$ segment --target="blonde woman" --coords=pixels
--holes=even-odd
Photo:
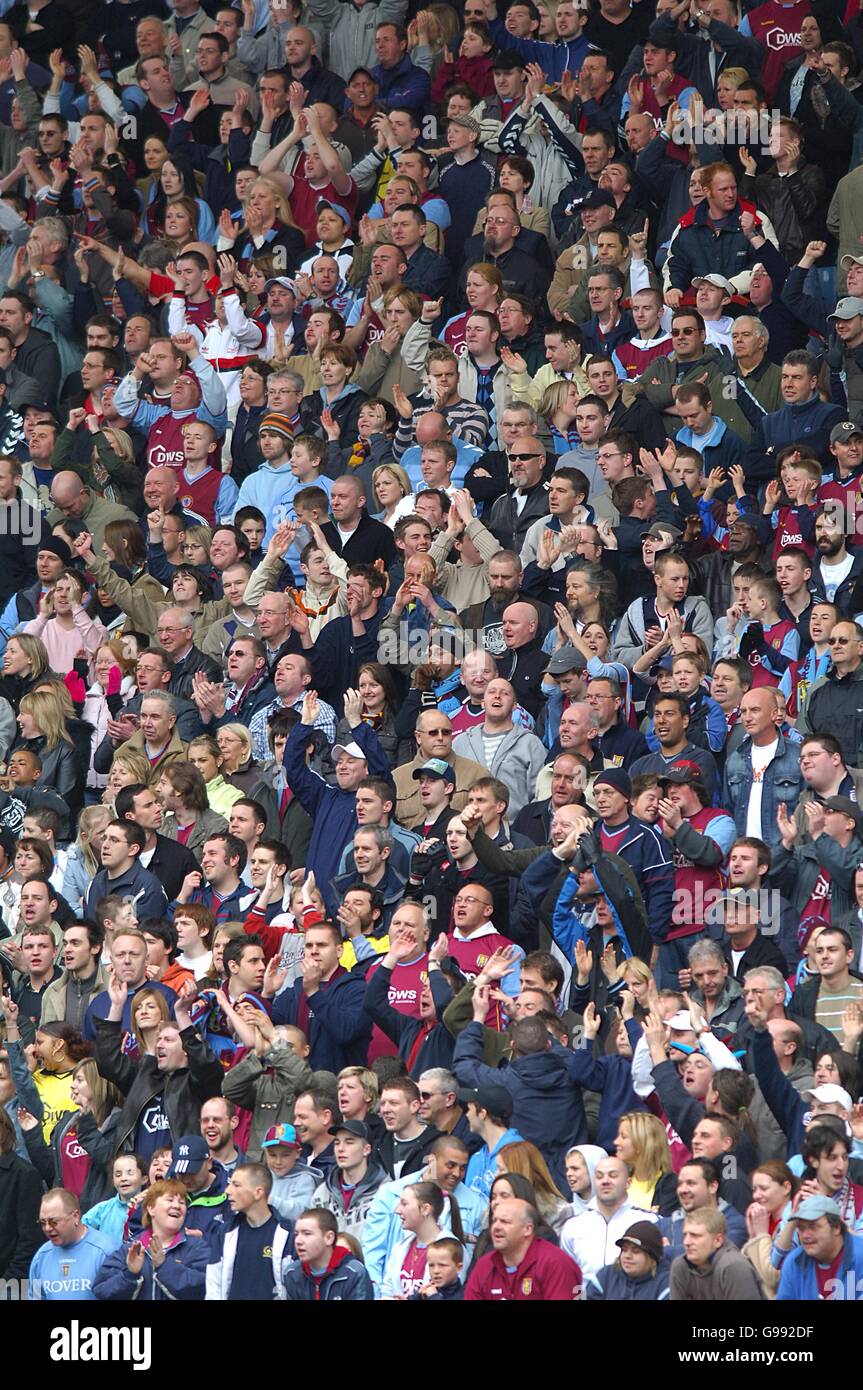
[[[628,1112],[619,1118],[615,1147],[616,1156],[626,1163],[632,1174],[627,1200],[633,1205],[648,1211],[657,1210],[663,1215],[670,1214],[676,1203],[676,1178],[673,1172],[670,1150],[664,1124],[654,1115],[646,1111]]]
[[[116,637],[100,645],[94,657],[94,679],[87,691],[81,717],[93,726],[90,759],[87,776],[87,788],[100,794],[107,785],[108,775],[95,772],[93,760],[98,749],[108,732],[108,721],[112,717],[109,705],[117,696],[124,705],[135,693],[135,661],[124,655],[121,641]]]
[[[123,787],[140,783],[148,785],[153,771],[145,752],[121,745],[114,755],[109,772],[107,783],[102,796],[103,803],[112,809],[117,795]]]
[[[205,783],[208,803],[211,810],[227,819],[232,805],[243,797],[242,791],[228,782],[222,772],[224,758],[216,740],[208,735],[203,735],[191,740],[188,749],[188,760],[201,774]]]
[[[107,638],[107,631],[103,624],[92,620],[81,605],[84,592],[83,581],[75,571],[64,570],[53,589],[45,593],[40,601],[38,616],[24,625],[24,633],[41,639],[47,653],[50,669],[63,675],[72,671],[73,663],[82,651],[89,657],[93,656],[101,642]]]
[[[42,769],[36,787],[53,789],[65,802],[73,819],[81,809],[86,770],[79,760],[78,754],[66,724],[65,704],[56,690],[45,688],[23,697],[20,704],[18,719],[20,735],[14,747],[24,747],[35,753],[41,761]]]
[[[48,654],[40,638],[22,632],[10,637],[3,654],[2,673],[2,695],[16,706],[21,697],[30,692],[50,668]]]
[[[187,528],[185,540],[182,546],[183,562],[198,567],[208,565],[210,556],[210,547],[212,539],[212,531],[210,527],[202,524]]]
[[[372,489],[375,499],[381,508],[380,512],[375,514],[376,518],[392,529],[402,517],[413,513],[415,500],[407,473],[399,464],[389,463],[376,467],[372,474]]]
[[[66,427],[58,437],[50,460],[55,473],[66,468],[79,438],[78,429],[85,424],[92,437],[93,444],[89,461],[79,468],[85,483],[93,487],[108,500],[135,509],[140,503],[141,472],[135,461],[131,437],[123,430],[107,425],[101,428],[98,417],[88,414],[82,406],[70,410]],[[136,527],[139,537],[143,548],[143,533]],[[126,527],[135,526],[133,522],[125,522]]]
[[[576,382],[563,380],[550,382],[543,393],[539,411],[549,430],[556,455],[565,454],[578,446],[578,436],[575,427],[575,416],[581,393]]]
[[[749,80],[749,74],[744,67],[728,67],[722,71],[716,81],[717,103],[722,112],[733,110],[735,93],[742,83]]]
[[[238,262],[249,259],[263,250],[282,259],[283,270],[290,274],[300,265],[306,254],[305,237],[295,224],[284,190],[277,177],[267,177],[278,171],[287,142],[297,143],[297,133],[292,133],[265,155],[260,164],[260,176],[251,183],[244,204],[245,230],[240,233],[227,210],[223,211],[219,224],[218,251],[231,251]]]
[[[248,727],[238,722],[234,722],[220,726],[215,735],[215,739],[223,759],[221,771],[226,781],[240,790],[243,796],[249,796],[252,788],[260,779],[260,768],[253,756],[252,740]]]
[[[78,835],[68,852],[61,892],[76,916],[83,915],[91,881],[101,867],[101,843],[106,828],[113,815],[112,807],[101,805],[83,807],[78,819]]]

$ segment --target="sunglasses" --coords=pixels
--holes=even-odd
[[[521,453],[517,454],[508,454],[507,456],[510,463],[517,462],[525,462],[539,458],[544,458],[544,454],[532,453]]]

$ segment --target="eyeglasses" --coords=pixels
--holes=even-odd
[[[420,1090],[419,1092],[419,1096],[421,1100],[426,1100],[434,1097],[438,1093]]]
[[[488,216],[486,219],[486,226],[490,225],[509,226],[513,225],[511,218],[503,217],[494,217]]]
[[[544,454],[534,453],[524,453],[514,454],[510,453],[507,456],[509,463],[520,462],[526,462],[535,459],[540,459],[544,458]]]
[[[486,901],[475,896],[460,896],[455,900],[457,904],[468,905],[472,905],[479,904],[485,906],[490,906]]]
[[[834,646],[832,645],[845,646],[850,645],[852,639],[848,637],[839,637],[831,636],[828,640],[828,645]]]

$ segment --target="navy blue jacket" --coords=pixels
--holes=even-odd
[[[106,990],[96,995],[92,1000],[86,1011],[82,1033],[87,1040],[94,1041],[96,1037],[95,1019],[107,1019],[111,1006],[110,996]],[[131,1004],[136,992],[141,989],[154,989],[164,995],[171,1013],[177,996],[173,990],[159,982],[147,979],[135,990],[130,990],[123,1011],[122,1025],[125,1030],[129,1030],[131,1026]]]
[[[827,467],[830,462],[829,440],[832,429],[847,417],[847,412],[838,406],[822,402],[816,393],[809,401],[784,407],[762,417],[753,429],[750,445],[746,458],[745,471],[747,481],[766,481],[775,476],[776,468],[775,454],[785,446],[793,442],[805,443]]]
[[[345,973],[320,986],[317,992],[308,998],[310,1014],[308,1037],[310,1048],[309,1062],[314,1070],[327,1070],[337,1074],[347,1065],[365,1065],[371,1036],[371,1022],[363,1007],[366,982],[361,974]],[[274,1023],[296,1025],[303,992],[303,981],[301,977],[290,987],[277,996],[273,1004],[272,1017]]]
[[[145,1257],[141,1275],[134,1275],[127,1269],[126,1258],[133,1241],[126,1241],[105,1259],[93,1283],[93,1291],[96,1299],[102,1301],[203,1301],[205,1296],[206,1268],[210,1258],[210,1246],[208,1240],[183,1234],[181,1241],[170,1248],[162,1265],[154,1270],[151,1258]]]
[[[109,879],[107,869],[100,869],[93,879],[87,899],[87,916],[95,917],[95,906],[108,895],[118,895],[133,903],[138,921],[147,916],[163,917],[165,912],[166,902],[163,887],[156,877],[136,861],[129,872],[113,879]]]
[[[668,1242],[665,1251],[665,1258],[669,1261],[685,1253],[682,1242],[684,1221],[686,1213],[679,1208],[669,1216],[661,1216],[658,1223],[661,1234]],[[740,1250],[749,1238],[745,1218],[741,1212],[720,1197],[718,1205],[726,1219],[728,1240]]]
[[[632,1278],[626,1275],[617,1262],[607,1265],[585,1280],[585,1301],[638,1301],[653,1302],[668,1301],[669,1295],[670,1262],[664,1257],[653,1275],[645,1275],[638,1278]]]
[[[593,1058],[592,1044],[572,1051],[570,1067],[572,1077],[590,1091],[598,1092],[601,1098],[597,1126],[596,1142],[610,1153],[614,1153],[614,1142],[618,1129],[619,1116],[634,1111],[646,1110],[646,1107],[633,1088],[630,1059],[615,1054]],[[626,1026],[633,1052],[641,1036],[641,1027],[633,1020],[627,1020]]]
[[[425,1030],[426,1024],[418,1018],[402,1014],[388,1004],[388,992],[392,971],[381,964],[373,973],[366,987],[364,1008],[371,1020],[397,1045],[400,1057],[407,1064],[419,1034]],[[455,1043],[453,1038],[442,1022],[438,1022],[428,1033],[418,1050],[408,1074],[417,1081],[424,1071],[440,1067],[451,1070]],[[440,1020],[452,997],[452,992],[440,970],[429,971],[429,984],[435,1003],[437,1016]]]
[[[406,107],[417,112],[423,112],[427,107],[430,96],[430,79],[427,72],[413,64],[406,53],[400,63],[393,68],[385,68],[379,64],[373,68],[372,75],[379,88],[379,100],[389,106]]]
[[[484,1050],[483,1025],[473,1021],[458,1036],[453,1057],[453,1066],[460,1085],[470,1087],[491,1084],[503,1085],[511,1094],[514,1105],[512,1123],[526,1139],[536,1144],[541,1151],[556,1181],[562,1183],[565,1154],[572,1145],[587,1141],[587,1126],[580,1086],[572,1068],[573,1055],[554,1042],[548,1051],[515,1058],[507,1067],[491,1068],[482,1061]]]
[[[310,726],[299,723],[292,729],[284,752],[284,765],[288,783],[302,808],[312,817],[314,823],[306,859],[306,867],[313,869],[324,896],[328,912],[335,917],[339,904],[338,895],[333,892],[332,881],[337,874],[342,851],[351,840],[357,827],[354,792],[330,785],[308,767],[305,758],[305,750],[312,733]],[[362,723],[351,731],[351,737],[366,751],[369,776],[391,777],[391,769],[375,733],[368,725]]]
[[[611,726],[605,733],[600,735],[598,740],[599,750],[605,766],[620,766],[627,768],[637,759],[647,755],[650,750],[644,735],[637,730],[632,729],[619,720],[616,724]]]

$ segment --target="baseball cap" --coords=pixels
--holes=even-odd
[[[601,189],[595,189],[583,199],[573,205],[575,211],[593,210],[602,207],[616,207],[613,195]]]
[[[458,114],[448,118],[448,126],[455,125],[460,126],[479,137],[481,130],[480,123],[468,114],[464,114]]]
[[[316,207],[316,214],[320,214],[322,210],[332,210],[339,216],[344,223],[346,228],[350,228],[352,220],[351,216],[343,206],[329,200],[323,198],[318,200]]]
[[[631,797],[631,784],[629,776],[622,768],[613,767],[602,771],[594,779],[594,790],[597,786],[606,785],[612,787],[628,799]]]
[[[523,70],[525,65],[522,56],[513,50],[506,49],[497,53],[492,62],[491,67],[492,71],[506,71]]]
[[[836,425],[832,430],[830,436],[830,443],[841,442],[847,442],[851,437],[858,436],[863,437],[863,427],[850,420],[846,420]]]
[[[663,773],[659,775],[659,784],[682,785],[691,784],[696,781],[703,783],[703,772],[697,763],[689,760],[684,760],[675,763]]]
[[[284,1146],[300,1148],[301,1144],[297,1137],[294,1126],[286,1123],[271,1126],[267,1131],[261,1143],[262,1149],[279,1146]]]
[[[289,290],[296,296],[296,286],[294,281],[288,276],[272,277],[265,282],[264,291],[266,292],[274,285],[279,285]]]
[[[546,669],[549,676],[562,675],[572,671],[585,670],[587,663],[582,653],[570,643],[566,643],[557,650],[551,658]]]
[[[850,1112],[853,1106],[852,1098],[848,1091],[837,1085],[831,1083],[821,1085],[809,1091],[803,1092],[803,1099],[810,1102],[815,1100],[822,1104],[840,1104],[845,1111]]]
[[[854,821],[855,829],[859,834],[863,825],[863,817],[859,804],[849,797],[837,795],[825,799],[824,804],[825,809],[846,815]]]
[[[716,272],[711,272],[704,276],[700,276],[693,279],[691,283],[694,286],[704,283],[723,289],[729,295],[734,295],[735,291],[734,287],[727,278]]]
[[[863,255],[857,256],[856,255],[846,254],[840,259],[840,265],[843,269],[852,264],[860,266],[863,266]]]
[[[662,1238],[657,1225],[647,1221],[640,1221],[633,1224],[615,1243],[619,1247],[625,1242],[632,1244],[643,1250],[653,1259],[657,1262],[661,1260],[663,1252]]]
[[[329,1128],[328,1133],[335,1136],[342,1132],[346,1132],[367,1142],[371,1142],[370,1132],[366,1124],[358,1120],[346,1120]]]
[[[669,1018],[666,1022],[669,1029],[676,1031],[692,1031],[692,1024],[690,1015],[688,1010],[680,1010]]]
[[[350,741],[344,744],[336,744],[333,748],[333,753],[332,755],[334,763],[344,754],[356,759],[366,761],[366,754],[360,746],[354,741]]]
[[[654,522],[646,531],[642,533],[642,540],[646,535],[660,540],[669,536],[673,543],[680,539],[683,533],[680,529],[666,522]]]
[[[413,780],[418,780],[423,775],[441,779],[455,785],[457,781],[456,773],[452,767],[441,758],[430,758],[412,773]]]
[[[839,300],[833,313],[827,316],[829,321],[836,320],[848,320],[858,315],[863,315],[863,297],[850,296]]]
[[[823,1194],[815,1194],[804,1199],[793,1214],[797,1220],[816,1220],[823,1216],[842,1216],[839,1208],[835,1201]]]
[[[478,1107],[502,1118],[510,1118],[513,1108],[513,1102],[511,1094],[504,1086],[492,1082],[482,1084],[474,1088],[460,1088],[457,1092],[457,1098],[462,1104],[473,1103]]]
[[[199,1135],[186,1135],[181,1137],[173,1147],[172,1152],[172,1161],[168,1176],[172,1177],[183,1174],[197,1172],[209,1158],[209,1149],[205,1140]]]

